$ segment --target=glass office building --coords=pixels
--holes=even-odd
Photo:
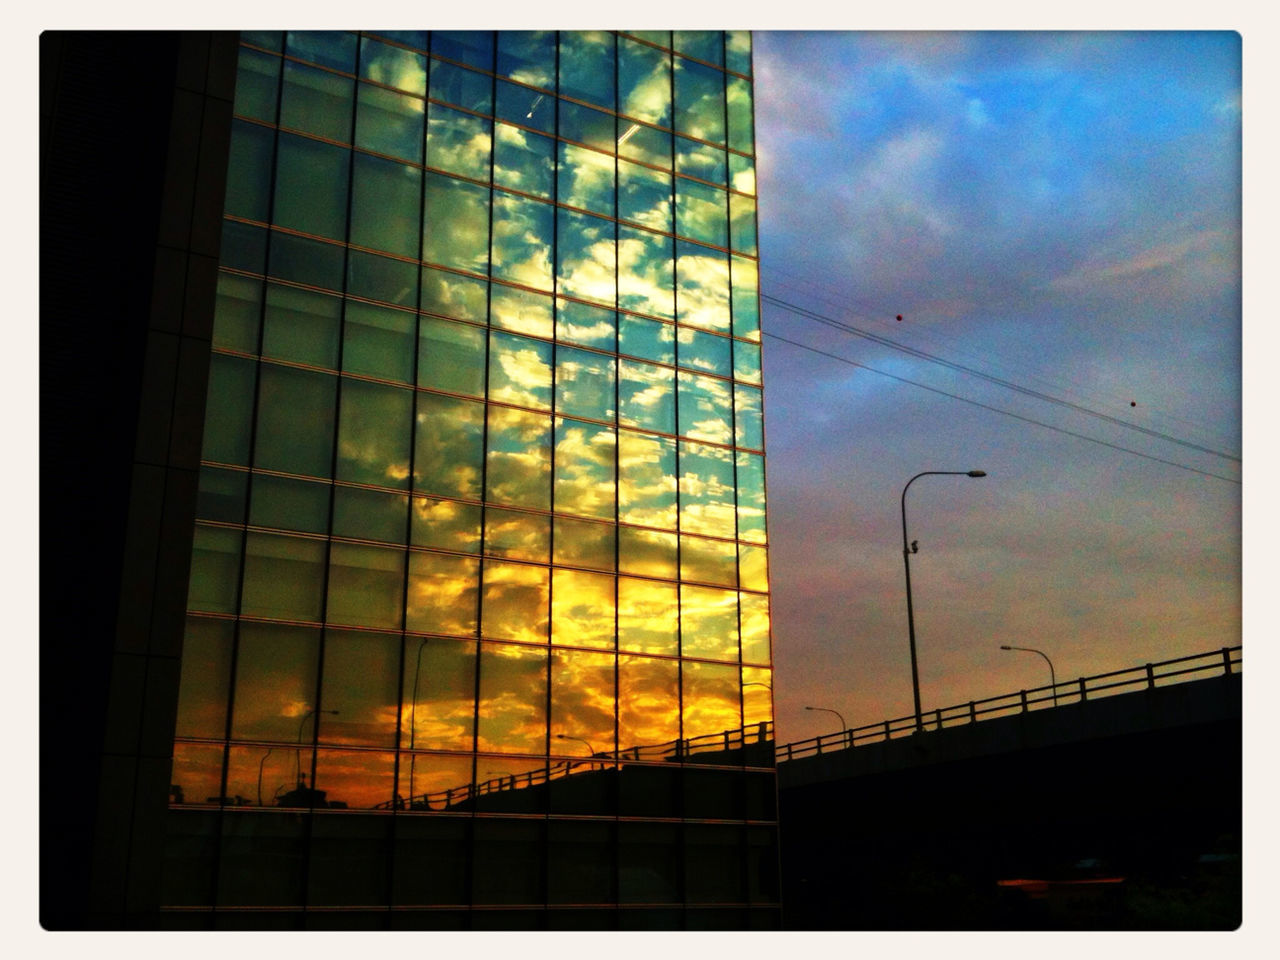
[[[240,36],[160,895],[167,927],[587,928],[743,928],[779,926],[750,33],[736,32],[243,32]]]

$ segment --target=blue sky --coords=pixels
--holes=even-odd
[[[805,705],[837,708],[854,725],[907,714],[912,710],[898,501],[904,482],[921,470],[988,470],[987,479],[929,477],[912,486],[907,515],[921,552],[912,559],[922,698],[926,710],[1044,683],[1042,659],[999,651],[1000,643],[1045,648],[1064,679],[1236,644],[1240,638],[1241,42],[1238,33],[925,33],[762,31],[754,34],[763,294],[1023,388],[1022,392],[820,324],[765,300],[765,382],[777,725],[783,742],[829,730],[835,718],[802,710]],[[865,366],[859,368],[779,340],[793,340]]]

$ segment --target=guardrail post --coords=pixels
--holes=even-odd
[[[1155,686],[1155,682],[1154,669],[1152,663],[1146,663],[1145,668],[1148,689],[1153,689]]]
[[[1080,700],[1083,704],[1087,699],[1087,694],[1086,679],[1082,677],[1078,680],[1079,686],[1079,692]]]
[[[975,702],[971,700],[968,704],[969,721],[972,723],[977,721]]]
[[[935,712],[936,720],[936,728],[940,731],[943,727],[942,711],[941,708],[937,708]]]
[[[1221,651],[1225,673],[1230,675],[1232,665],[1231,663],[1230,648],[1224,647]]]
[[[884,739],[887,741],[891,739],[891,720],[885,720],[883,725],[884,727]]]
[[[1027,712],[1029,708],[1028,706],[1027,693],[1025,689],[1020,691],[1020,699],[1022,710],[1022,712]]]

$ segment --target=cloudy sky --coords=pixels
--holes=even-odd
[[[835,708],[854,726],[912,713],[900,508],[902,485],[919,471],[984,469],[988,478],[925,477],[912,486],[908,501],[920,685],[925,710],[1047,683],[1047,666],[1038,656],[999,650],[1001,643],[1039,648],[1052,657],[1059,681],[1232,645],[1240,641],[1241,364],[1241,40],[1236,33],[913,33],[761,31],[755,37],[767,444],[778,737],[783,743],[836,729],[835,718],[803,707]]]

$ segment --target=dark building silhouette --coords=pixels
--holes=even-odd
[[[41,540],[76,548],[42,552],[41,919],[46,929],[441,928],[775,928],[780,924],[764,495],[750,38],[745,32],[397,32],[368,33],[47,33],[41,37]]]

